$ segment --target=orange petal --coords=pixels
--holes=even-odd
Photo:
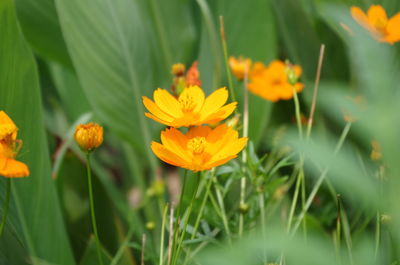
[[[393,43],[399,41],[400,41],[400,13],[397,13],[396,15],[391,18],[388,22],[386,30],[387,30],[388,35],[386,38],[387,41],[391,43]]]
[[[186,161],[185,161],[175,154],[167,149],[162,145],[156,142],[152,142],[151,144],[151,148],[154,153],[158,158],[167,163],[172,165],[182,167],[187,164]]]
[[[381,5],[373,5],[369,8],[368,13],[368,21],[370,25],[374,27],[376,24],[380,24],[382,23],[386,24],[387,22],[387,17],[386,12]]]
[[[30,173],[28,168],[27,165],[22,162],[9,158],[0,158],[0,175],[1,175],[7,178],[14,178],[25,177],[29,176]]]
[[[217,113],[212,114],[205,118],[201,123],[206,124],[210,124],[218,122],[225,119],[226,118],[232,114],[236,108],[237,104],[237,102],[233,102],[219,109]]]
[[[160,89],[155,90],[153,94],[153,96],[155,103],[162,111],[171,116],[175,118],[180,118],[183,114],[180,105],[177,99],[170,94],[167,90],[158,88]]]
[[[178,130],[174,128],[171,128],[161,132],[161,141],[164,147],[177,155],[184,160],[188,160],[189,155],[186,151],[187,139],[187,137]]]
[[[144,105],[147,109],[149,111],[155,116],[161,120],[163,120],[167,122],[170,122],[174,120],[173,117],[172,117],[160,109],[153,101],[148,98],[144,96],[143,95],[142,100]]]
[[[207,97],[204,103],[203,107],[201,111],[201,118],[202,120],[211,114],[215,112],[221,107],[225,104],[228,98],[228,92],[226,88],[224,87],[225,88],[220,88],[215,91],[210,95]]]
[[[207,137],[210,133],[213,130],[209,127],[207,126],[198,126],[194,127],[191,127],[185,136],[189,139],[196,137],[203,137],[207,138]]]
[[[360,24],[365,27],[369,27],[369,24],[367,15],[358,7],[352,6],[350,10],[351,14],[354,19],[355,20]]]
[[[12,139],[15,140],[17,135],[17,131],[18,129],[15,124],[11,119],[4,111],[0,111],[0,140],[4,139],[6,136],[11,135]]]

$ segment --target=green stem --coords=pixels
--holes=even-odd
[[[228,50],[226,41],[225,36],[224,23],[223,16],[220,16],[220,28],[221,42],[223,50],[225,65],[227,76],[230,94],[231,99],[232,101],[236,101],[236,99],[233,86],[232,78],[229,66],[228,54]]]
[[[2,220],[0,226],[0,237],[2,236],[6,221],[8,213],[10,200],[11,194],[11,179],[7,177],[6,195],[3,206],[3,213]]]
[[[197,217],[193,231],[191,238],[192,241],[195,237],[197,233],[200,222],[204,211],[204,209],[210,193],[210,190],[212,182],[213,175],[211,175],[206,185],[205,195],[204,195],[202,203],[200,207],[199,213],[198,213]],[[213,174],[212,172],[211,174]]]
[[[163,264],[164,256],[164,246],[165,230],[165,226],[167,217],[168,205],[166,205],[163,212],[162,223],[161,232],[160,249],[160,254],[159,265],[161,265]]]
[[[215,177],[213,178],[214,182],[215,186],[214,186],[216,191],[218,203],[221,210],[221,216],[224,226],[226,232],[227,234],[228,240],[231,244],[231,235],[227,219],[227,217],[225,209],[222,195],[218,187],[217,186],[218,182],[216,178]]]
[[[381,225],[380,219],[380,215],[379,210],[376,215],[376,223],[375,240],[375,259],[377,259],[379,251],[380,243]]]
[[[297,230],[300,223],[303,219],[305,215],[312,203],[319,189],[326,177],[329,169],[328,165],[323,172],[321,174],[318,180],[312,190],[306,202],[306,204],[299,216],[292,232],[293,236]],[[337,144],[335,148],[334,155],[336,155],[341,148],[348,133],[349,133],[351,126],[351,122],[348,122],[344,128]]]
[[[188,208],[185,220],[183,227],[182,233],[179,240],[176,253],[174,256],[173,263],[174,265],[178,261],[180,252],[181,252],[182,246],[183,241],[186,233],[187,227],[188,224],[190,220],[190,216],[193,208],[194,203],[198,189],[199,185],[200,172],[199,172],[197,177],[197,181],[194,192],[193,193],[192,198],[189,205],[189,208]]]
[[[292,85],[294,94],[294,96],[295,112],[297,125],[300,139],[304,138],[303,137],[303,133],[301,121],[300,110],[300,106],[298,97],[296,89],[294,85]]]
[[[91,215],[93,230],[95,237],[95,238],[97,253],[100,265],[104,265],[103,264],[101,253],[101,246],[98,234],[97,228],[97,224],[95,215],[94,204],[93,194],[92,179],[91,169],[90,160],[90,153],[87,153],[87,170],[88,182],[89,196],[91,212]]]
[[[297,176],[296,184],[295,188],[294,197],[291,206],[289,216],[287,229],[287,233],[289,233],[291,228],[292,223],[297,202],[299,196],[299,192],[301,187],[302,176],[302,172],[304,172],[300,167],[302,167],[302,162],[299,163],[299,173]]]
[[[265,211],[264,206],[265,208],[264,201],[264,196],[263,192],[260,192],[258,196],[259,200],[260,214],[260,218],[262,231],[263,245],[267,244],[266,243],[266,236],[265,225],[266,227],[265,218]],[[267,264],[267,255],[265,247],[263,247],[263,264]]]

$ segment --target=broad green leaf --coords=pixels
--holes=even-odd
[[[71,63],[68,53],[61,31],[55,7],[54,0],[37,0],[33,1],[25,0],[16,0],[17,15],[23,32],[27,40],[32,46],[33,49],[41,56],[46,59],[53,60],[70,67]]]
[[[133,144],[142,155],[147,156],[147,160],[154,168],[157,163],[149,147],[151,137],[147,118],[144,115],[144,110],[141,99],[145,89],[152,77],[151,59],[148,50],[150,37],[146,31],[147,25],[142,22],[139,7],[136,1],[126,0],[119,1],[97,0],[82,1],[78,0],[65,1],[57,0],[56,5],[60,17],[61,25],[79,80],[92,107],[101,121],[122,138]]]
[[[13,0],[2,0],[0,6],[0,109],[5,110],[19,127],[19,138],[23,140],[24,145],[18,157],[30,167],[31,174],[28,178],[14,179],[12,185],[12,199],[22,230],[23,238],[30,255],[57,264],[74,264],[73,258],[60,209],[59,202],[50,174],[50,162],[43,122],[39,84],[36,65],[31,52],[22,36],[16,17]],[[14,264],[12,260],[7,264]],[[11,218],[10,223],[15,223]]]

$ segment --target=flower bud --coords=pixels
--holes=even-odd
[[[176,76],[183,76],[185,72],[186,69],[184,64],[181,63],[177,63],[172,65],[171,73]]]
[[[95,123],[90,123],[86,124],[81,124],[76,127],[74,136],[75,140],[84,152],[89,152],[93,150],[101,145],[103,141],[103,128],[99,125]]]
[[[147,222],[145,226],[147,230],[154,230],[155,226],[155,223],[151,221]]]

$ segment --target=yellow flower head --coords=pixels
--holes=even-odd
[[[228,93],[226,88],[221,88],[215,91],[206,98],[202,89],[197,86],[191,86],[184,89],[177,99],[164,89],[158,89],[153,93],[154,102],[147,97],[143,97],[143,102],[149,113],[145,113],[146,116],[165,125],[174,127],[193,126],[218,122],[226,118],[235,110],[237,103],[235,102],[223,106],[226,102],[228,98]]]
[[[366,15],[359,7],[352,6],[350,10],[352,16],[358,23],[369,31],[378,41],[382,42],[386,42],[392,44],[396,42],[400,41],[400,13],[397,13],[396,15],[389,19],[385,11],[382,6],[378,5],[371,5]]]
[[[193,127],[185,134],[174,128],[167,129],[161,133],[161,144],[153,141],[151,147],[156,156],[166,163],[176,166],[191,170],[196,172],[210,169],[223,164],[236,157],[239,152],[244,148],[247,142],[247,138],[238,138],[238,132],[224,124],[212,129],[206,126]]]
[[[250,70],[252,63],[251,59],[240,57],[238,59],[232,56],[229,59],[229,65],[231,69],[232,72],[238,80],[243,80],[245,75],[245,72]]]
[[[75,140],[81,148],[83,150],[87,152],[89,152],[93,150],[101,145],[103,141],[103,129],[100,125],[90,122],[92,123],[85,124],[81,124],[76,127],[74,136]]]
[[[293,84],[293,85],[289,82],[299,78],[301,74],[302,70],[300,66],[296,65],[291,65],[289,72],[287,65],[283,62],[278,60],[274,60],[266,67],[260,63],[256,63],[251,72],[250,77],[250,82],[248,85],[248,89],[253,93],[265,99],[270,101],[275,102],[279,100],[287,100],[293,98],[293,86],[295,87],[296,92],[301,92],[304,86],[300,81]],[[290,80],[289,79],[288,73],[291,73]]]
[[[15,158],[21,146],[22,141],[16,139],[18,129],[14,123],[8,115],[4,111],[0,111],[0,175],[9,178],[25,177],[30,174],[27,165],[22,162],[15,160]]]

